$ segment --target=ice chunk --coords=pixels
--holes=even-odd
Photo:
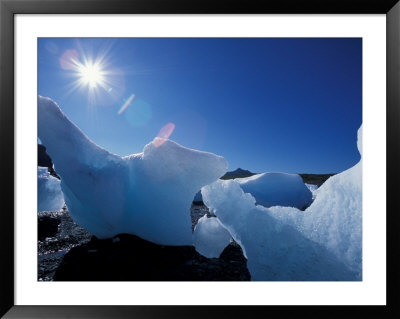
[[[362,160],[357,165],[342,173],[331,177],[323,184],[317,193],[316,199],[307,211],[309,214],[305,215],[302,227],[309,238],[324,245],[345,263],[351,270],[356,271],[361,279],[362,273]]]
[[[231,241],[231,236],[229,232],[223,227],[218,218],[214,217],[209,218],[205,215],[199,219],[194,230],[193,237],[193,243],[197,252],[208,258],[218,258],[224,249]]]
[[[239,184],[233,180],[220,180],[202,188],[203,199],[205,203],[214,213],[230,233],[235,241],[241,246],[247,259],[247,264],[252,280],[258,281],[267,280],[354,280],[354,275],[346,266],[324,247],[310,240],[294,227],[274,217],[270,209],[259,205],[255,205],[255,200],[250,193],[244,193]],[[302,212],[295,208],[283,207],[291,210]]]
[[[361,280],[362,276],[362,201],[361,178],[361,162],[352,168],[329,178],[318,190],[316,198],[312,205],[303,212],[296,209],[288,209],[284,207],[271,207],[270,209],[274,217],[296,228],[306,237],[324,246],[330,251],[350,269],[357,274],[357,280]]]
[[[318,189],[318,185],[311,184],[305,183],[306,187],[312,192],[314,192]]]
[[[291,207],[273,207],[267,208],[255,205],[255,199],[251,194],[243,192],[237,181],[219,181],[202,188],[203,201],[229,231],[234,239],[241,245],[248,259],[247,264],[253,280],[344,280],[349,281],[362,279],[362,159],[358,164],[348,170],[329,178],[316,192],[316,200],[304,211]],[[361,154],[361,144],[362,134],[360,129],[358,133],[358,146]]]
[[[294,225],[308,238],[323,245],[337,256],[348,268],[357,273],[357,277],[360,281],[362,277],[362,158],[355,166],[341,173],[331,177],[315,192],[316,197],[311,206],[307,208],[305,212],[289,212],[282,208],[271,208],[275,216]],[[362,156],[362,126],[358,131],[357,147]]]
[[[39,137],[53,160],[55,169],[61,178],[61,186],[68,209],[75,222],[100,238],[112,237],[120,233],[129,233],[159,244],[168,245],[192,245],[190,209],[194,194],[203,186],[216,180],[227,171],[227,163],[224,158],[211,153],[202,152],[186,148],[172,141],[158,138],[145,146],[142,153],[121,157],[106,151],[89,140],[62,112],[58,105],[49,98],[38,97],[38,117]]]
[[[47,211],[58,211],[62,209],[64,205],[64,199],[63,194],[61,190],[60,184],[60,180],[56,178],[49,174],[47,167],[38,167],[38,212]]]
[[[316,192],[318,188],[318,185],[311,184],[305,183],[305,186],[311,191],[312,195],[312,200],[314,200],[316,196]]]
[[[251,193],[253,197],[255,197],[257,203],[266,207],[277,206],[285,206],[296,207],[300,209],[304,209],[310,205],[312,201],[312,193],[305,185],[301,177],[297,174],[275,173],[264,173],[245,178],[238,178],[236,180],[241,186],[245,193]]]
[[[363,155],[362,152],[362,139],[363,141],[362,134],[362,130],[363,132],[362,126],[361,126],[358,131],[357,134],[357,147],[359,152],[361,156]]]

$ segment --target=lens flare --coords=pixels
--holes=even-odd
[[[118,112],[118,115],[121,115],[128,107],[132,102],[134,100],[135,96],[135,94],[131,94],[130,96],[122,106]]]
[[[78,62],[79,54],[77,50],[75,49],[69,49],[71,50],[66,50],[62,55],[59,60],[61,68],[65,70],[71,70],[76,69],[77,65],[78,67]]]
[[[54,55],[58,53],[58,47],[55,43],[50,41],[51,42],[46,42],[45,47],[47,51]]]
[[[171,123],[168,123],[164,126],[163,126],[157,135],[154,141],[154,145],[157,147],[161,146],[169,137],[171,135],[175,128],[175,124]]]

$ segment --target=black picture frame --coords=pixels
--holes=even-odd
[[[396,182],[399,177],[398,163],[400,163],[398,138],[400,134],[400,5],[397,0],[291,0],[251,1],[191,0],[99,0],[0,0],[0,150],[0,179],[2,183],[0,217],[0,314],[6,318],[171,318],[202,318],[206,317],[225,318],[250,318],[301,317],[309,317],[320,316],[338,318],[352,318],[366,316],[376,318],[400,318],[398,287],[400,283],[397,247],[399,240],[399,208]],[[387,60],[387,121],[387,168],[386,172],[387,180],[387,302],[386,306],[16,306],[14,302],[14,123],[14,14],[50,14],[114,14],[127,13],[178,14],[256,14],[303,14],[386,14],[387,30],[386,38]]]

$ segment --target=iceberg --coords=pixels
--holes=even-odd
[[[208,258],[219,258],[221,254],[224,249],[231,241],[231,236],[229,232],[221,223],[218,218],[214,217],[209,218],[205,215],[199,219],[195,227],[193,235],[193,244],[197,252]]]
[[[232,236],[235,241],[241,246],[248,260],[247,264],[253,280],[320,280],[327,281],[338,280],[353,281],[362,279],[362,159],[355,166],[341,173],[331,177],[316,191],[316,200],[304,211],[291,207],[276,206],[267,208],[256,204],[256,200],[252,194],[244,192],[237,180],[224,181],[220,180],[202,188],[203,201],[217,217]],[[358,132],[358,148],[362,157],[362,127]]]
[[[132,234],[155,243],[165,245],[192,245],[190,209],[193,198],[201,187],[215,181],[226,172],[228,164],[224,158],[211,153],[188,149],[170,140],[156,137],[153,141],[146,145],[141,153],[123,157],[111,153],[92,142],[86,135],[65,116],[57,104],[49,98],[38,96],[38,125],[39,137],[53,161],[55,169],[61,178],[61,187],[68,209],[73,220],[99,238],[109,238],[121,233]]]
[[[63,194],[61,190],[60,184],[60,180],[52,176],[48,171],[48,167],[38,167],[38,213],[45,211],[58,211],[62,209],[64,205],[64,199]]]
[[[320,188],[312,205],[303,212],[296,209],[289,209],[285,207],[271,207],[270,211],[272,216],[281,221],[298,229],[303,235],[311,240],[324,246],[346,265],[349,269],[357,274],[357,280],[361,280],[362,276],[362,203],[361,180],[361,163],[350,169],[329,178]]]
[[[255,199],[251,194],[243,192],[239,184],[233,180],[223,181],[221,180],[202,188],[203,199],[234,239],[242,248],[244,254],[247,259],[247,266],[253,281],[284,281],[305,280],[309,281],[334,280],[354,280],[355,274],[348,269],[342,262],[323,246],[309,239],[293,226],[274,217],[270,209],[259,205],[255,205]],[[302,212],[295,208],[285,207],[285,208]]]
[[[316,197],[312,205],[303,212],[277,207],[272,208],[273,215],[277,218],[293,225],[303,233],[308,238],[324,246],[345,264],[348,268],[356,273],[359,281],[362,277],[362,158],[359,162],[351,168],[339,174],[330,177],[320,188],[315,191]],[[358,131],[357,146],[361,156],[362,156],[362,126]]]
[[[256,200],[257,204],[267,207],[276,206],[283,206],[296,207],[300,209],[304,209],[310,205],[312,201],[312,193],[303,182],[302,178],[296,174],[278,173],[272,172],[274,173],[264,173],[245,178],[241,178],[235,179],[246,193],[251,193]]]

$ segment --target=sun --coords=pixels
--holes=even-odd
[[[118,94],[123,89],[119,89],[122,73],[117,69],[113,67],[110,61],[109,51],[111,48],[99,51],[97,55],[89,54],[85,53],[80,46],[76,49],[69,49],[64,52],[59,59],[60,67],[66,71],[65,76],[70,80],[66,94],[71,94],[75,92],[86,95],[89,105],[97,105],[119,98]]]
[[[78,66],[78,74],[80,78],[80,82],[84,85],[88,86],[91,88],[95,88],[98,86],[102,86],[104,83],[104,78],[105,72],[100,63],[92,62],[87,62]]]

